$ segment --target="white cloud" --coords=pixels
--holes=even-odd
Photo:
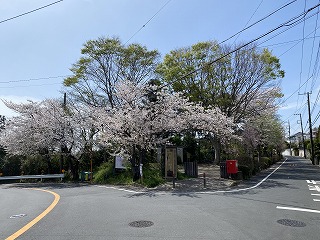
[[[293,109],[297,107],[297,103],[295,102],[290,103],[281,105],[279,109],[282,110],[288,110]]]
[[[35,101],[40,101],[40,100],[33,97],[25,96],[4,95],[0,95],[0,115],[4,115],[7,119],[8,118],[18,115],[16,113],[7,107],[6,106],[3,102],[2,100],[11,101],[15,103],[24,103],[28,101],[28,100]]]

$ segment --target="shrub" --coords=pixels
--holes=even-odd
[[[145,165],[143,169],[143,185],[150,188],[155,187],[165,182],[165,181],[162,176],[160,168],[160,164],[156,163],[150,163],[146,165]]]
[[[106,184],[125,185],[130,185],[134,184],[132,171],[130,167],[122,171],[118,172],[114,171],[114,166],[113,161],[102,163],[94,175],[94,183]],[[165,182],[165,181],[162,177],[159,163],[148,163],[143,166],[143,182],[140,183],[145,186],[150,188],[155,187]]]
[[[245,165],[239,165],[238,168],[238,170],[242,172],[243,179],[247,180],[248,178],[249,180],[252,175],[252,171],[251,168]]]
[[[131,184],[133,183],[131,169],[129,168],[119,172],[114,171],[114,165],[113,161],[107,161],[109,162],[102,163],[95,173],[94,174],[94,178],[93,180],[95,183],[106,184],[126,185]]]
[[[271,159],[268,157],[261,157],[260,161],[261,163],[262,168],[265,169],[266,169],[271,166],[273,162],[272,159]]]
[[[99,167],[95,173],[94,171],[94,177],[93,181],[96,183],[106,183],[107,177],[111,176],[113,173],[113,164],[110,160],[110,162],[106,162],[101,164]]]

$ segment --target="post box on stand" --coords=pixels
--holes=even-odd
[[[226,160],[227,175],[228,174],[237,174],[238,172],[238,164],[237,160]]]

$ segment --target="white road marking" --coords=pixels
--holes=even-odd
[[[97,187],[103,188],[116,190],[121,191],[132,193],[136,194],[143,193],[147,193],[145,192],[140,192],[132,190],[129,190],[121,188],[114,187],[104,186],[94,185]]]
[[[273,174],[288,160],[286,159],[276,168],[268,175],[258,183],[256,185],[246,188],[241,189],[227,190],[216,191],[200,192],[195,192],[198,193],[228,193],[244,191],[250,190],[256,188],[262,184],[264,182]]]
[[[316,185],[312,186],[314,185],[308,185],[310,191],[316,191],[320,192],[320,187]]]
[[[230,190],[225,190],[209,191],[189,192],[191,191],[183,192],[158,192],[156,191],[151,193],[159,195],[174,194],[206,194],[225,193],[229,193],[245,191],[251,190],[258,187],[259,186],[264,182],[282,166],[287,160],[287,157],[283,162],[268,175],[263,179],[255,185],[247,188],[238,189]],[[121,188],[105,186],[102,186],[96,185],[96,187],[111,189],[137,194],[150,193],[149,191],[140,191],[140,192],[132,190],[129,190]]]
[[[317,185],[315,184],[320,184],[320,181],[310,180],[306,180],[308,184],[312,184]]]
[[[306,212],[316,213],[320,213],[320,211],[318,210],[310,209],[300,208],[288,207],[279,206],[275,207],[278,209],[287,210],[295,211]]]
[[[320,202],[320,199],[313,199],[313,201]]]
[[[320,194],[313,194],[313,193],[310,195],[315,196],[320,196]]]

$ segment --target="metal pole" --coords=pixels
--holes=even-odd
[[[92,154],[91,152],[90,166],[90,176],[91,174],[90,178],[90,182],[92,185],[93,181],[93,163],[92,158]]]
[[[288,119],[288,121],[289,129],[288,127],[289,133],[289,144],[290,152],[290,156],[292,156],[292,151],[291,148],[292,150],[291,145],[291,140],[290,136],[291,138],[290,134],[291,136],[290,129],[290,123]]]
[[[314,145],[313,141],[312,126],[311,118],[310,103],[310,94],[311,93],[307,92],[308,109],[309,117],[309,127],[310,135],[311,151],[311,160],[313,165],[315,164],[314,159]]]
[[[301,127],[302,139],[303,144],[304,158],[306,158],[306,155],[305,142],[303,129],[302,118],[301,113],[297,114],[293,114],[295,115],[299,115],[300,117],[300,123]]]
[[[61,151],[59,164],[60,168],[60,173],[62,173],[63,169],[64,162],[64,158],[63,151],[64,147],[61,143]],[[64,114],[66,111],[66,105],[67,97],[66,93],[64,93],[63,104]],[[63,129],[63,137],[64,135],[64,127]]]

